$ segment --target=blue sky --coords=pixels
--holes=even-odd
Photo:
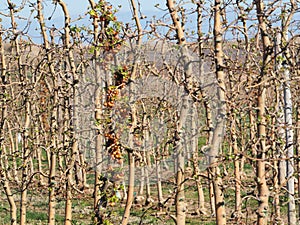
[[[62,11],[60,7],[55,8],[52,0],[43,0],[44,14],[46,26],[51,27],[53,24],[56,28],[63,27],[63,16]],[[68,7],[72,19],[76,19],[80,15],[84,16],[88,10],[89,4],[89,0],[64,0]],[[120,10],[117,15],[119,20],[123,22],[133,22],[131,19],[132,17],[129,0],[111,0],[110,3],[114,6]],[[31,20],[32,22],[28,31],[29,34],[38,38],[39,34],[39,31],[35,29],[39,26],[33,17],[37,15],[35,10],[32,15],[31,15],[30,10],[31,12],[30,2],[35,3],[37,0],[27,0],[24,9],[18,14],[24,18],[28,18],[31,16]],[[164,6],[166,1],[156,0],[140,0],[141,9],[142,13],[148,15],[149,18],[157,13],[161,13],[162,12],[153,6],[158,3]],[[8,6],[6,0],[0,0],[0,10],[1,14],[9,14]],[[0,15],[2,21],[1,23],[5,29],[11,27],[10,23],[10,19],[4,16],[5,15]],[[27,21],[23,19],[17,19],[18,29],[22,30],[26,27]],[[18,8],[24,0],[23,0],[11,0]],[[79,25],[88,23],[87,16],[86,19],[80,22],[75,22]],[[117,7],[121,4],[121,8]],[[51,20],[47,19],[51,16]],[[97,0],[94,1],[97,2]]]
[[[77,17],[76,16],[81,14],[82,15],[86,12],[89,5],[89,1],[87,0],[64,0],[64,1],[68,6],[68,8],[72,16],[73,17]],[[158,3],[165,5],[165,2],[160,0],[140,0],[141,10],[144,11],[157,11],[157,9],[153,6]],[[130,13],[130,4],[129,0],[110,0],[112,1],[107,1],[117,8],[120,4],[122,7],[118,10],[120,10],[120,14]],[[52,0],[45,0],[43,1],[44,5],[44,10],[46,15],[52,13],[54,9],[54,5],[52,4]],[[1,0],[0,3],[0,11],[3,13],[8,13],[8,7],[6,1],[7,0]],[[54,14],[53,18],[61,17],[61,11],[59,8],[55,14]],[[21,4],[22,0],[11,0],[18,6]],[[29,7],[25,7],[23,11],[24,14],[29,14]],[[31,0],[28,2],[35,2],[35,0]],[[3,20],[3,16],[0,15],[0,16]],[[94,1],[97,2],[97,0]]]
[[[85,11],[89,5],[89,4],[88,0],[64,0],[64,1],[68,6],[69,9],[72,14],[81,14],[85,12]],[[141,10],[144,11],[153,11],[157,9],[153,6],[158,3],[162,3],[162,1],[160,0],[140,0]],[[107,2],[110,2],[113,6],[118,7],[119,5],[123,6],[120,8],[120,12],[123,13],[129,13],[130,11],[130,4],[129,0],[112,0]],[[164,5],[164,0],[163,3]]]

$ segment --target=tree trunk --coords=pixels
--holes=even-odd
[[[78,119],[78,112],[77,114],[78,106],[78,84],[79,80],[76,68],[74,54],[72,49],[70,29],[70,23],[71,21],[69,12],[67,6],[63,1],[59,0],[58,2],[62,9],[64,14],[65,22],[64,26],[65,36],[65,49],[67,53],[67,61],[69,65],[72,76],[71,80],[72,84],[71,95],[74,101],[68,100],[66,106],[68,107],[64,110],[67,110],[66,122],[67,122],[65,129],[69,130],[72,146],[70,154],[68,157],[69,158],[66,165],[67,174],[66,175],[67,182],[66,183],[66,196],[65,219],[65,225],[71,225],[72,221],[72,196],[71,191],[74,184],[73,179],[73,170],[75,167],[75,162],[78,158],[78,144],[77,129],[79,128]]]
[[[103,110],[102,103],[103,105],[102,92],[104,86],[103,79],[101,76],[100,59],[99,61],[100,56],[100,52],[98,48],[96,48],[99,44],[99,40],[98,36],[100,32],[99,25],[99,18],[95,17],[94,16],[93,21],[94,36],[93,43],[95,47],[94,54],[95,72],[95,78],[97,86],[95,92],[95,101],[94,99],[95,107],[95,121],[99,124],[97,127],[96,132],[95,155],[95,162],[94,185],[94,190],[93,194],[94,204],[94,223],[99,224],[101,220],[101,216],[99,210],[100,204],[99,206],[100,200],[100,187],[101,183],[100,179],[102,170],[102,166],[101,166],[104,142],[103,129],[100,122],[102,118]],[[93,0],[89,0],[90,5],[92,9],[96,9],[96,4]]]
[[[160,166],[161,162],[157,159],[159,158],[155,157],[155,163],[157,183],[157,187],[158,201],[159,208],[161,209],[161,207],[163,203],[163,198],[162,185],[161,168],[161,164]],[[157,150],[158,152],[158,149]]]
[[[289,65],[287,62],[283,67],[283,77],[285,82],[283,83],[284,95],[284,111],[285,125],[286,129],[285,130],[286,140],[285,144],[287,151],[287,180],[288,202],[288,221],[289,225],[297,225],[296,210],[295,196],[295,192],[294,161],[294,142],[293,119],[292,121],[293,115],[293,106],[291,89],[290,82],[291,78]],[[288,38],[288,33],[289,27],[296,11],[296,4],[294,0],[291,0],[290,3],[289,10],[288,8],[289,13],[287,14],[284,12],[286,11],[285,6],[282,8],[282,37],[280,40],[281,45],[284,50],[284,61],[289,62],[286,56],[290,55],[289,54],[287,46]]]
[[[226,91],[225,82],[225,78],[223,60],[222,32],[221,21],[221,0],[215,0],[214,5],[214,45],[215,59],[216,73],[216,77],[218,84],[217,94],[218,96],[219,106],[217,115],[216,119],[216,123],[213,135],[210,152],[209,151],[210,161],[210,169],[212,176],[212,180],[214,191],[215,202],[216,212],[216,221],[217,225],[226,225],[226,215],[224,197],[223,192],[223,188],[222,175],[220,174],[220,170],[218,166],[218,157],[221,145],[223,140],[223,136],[225,131],[226,120],[226,110],[225,89]]]
[[[265,170],[266,165],[265,158],[266,150],[265,137],[266,139],[265,114],[265,89],[266,88],[263,87],[259,88],[258,105],[258,130],[259,144],[257,152],[257,159],[258,159],[256,168],[257,172],[256,171],[257,181],[258,190],[259,206],[257,212],[258,217],[257,220],[257,224],[260,225],[266,225],[268,220],[268,214],[269,208],[268,203],[269,195],[269,191],[266,180],[266,168]]]
[[[143,165],[140,169],[141,175],[140,180],[140,184],[138,192],[138,196],[142,196],[144,192],[145,180],[145,168]]]
[[[275,194],[274,198],[275,208],[275,219],[280,221],[281,219],[280,213],[281,215],[280,208],[280,192],[282,188],[286,185],[286,160],[284,159],[286,155],[286,150],[284,144],[285,135],[285,131],[284,126],[285,126],[284,121],[283,94],[282,85],[278,83],[278,88],[277,86],[275,90],[276,92],[277,102],[276,106],[279,116],[275,119],[277,120],[277,124],[276,124],[279,128],[276,137],[277,139],[281,140],[276,146],[276,153],[278,154],[279,158],[276,167],[278,173],[276,178],[274,178],[275,188]],[[280,45],[281,39],[281,34],[278,32],[276,36],[275,47],[275,53],[276,55],[280,53],[281,49]],[[281,62],[280,63],[277,59],[275,62],[276,68],[275,67],[276,71],[279,77],[281,73],[280,71],[282,67]]]
[[[31,159],[29,145],[29,127],[31,119],[30,118],[31,114],[30,103],[28,99],[26,97],[25,102],[25,120],[23,138],[23,152],[22,159],[23,163],[22,172],[22,183],[21,188],[22,188],[21,192],[20,213],[20,225],[25,225],[26,223],[27,200],[27,196],[28,180],[28,168],[29,160]]]
[[[50,130],[51,140],[50,157],[48,157],[49,163],[49,172],[48,187],[49,193],[48,214],[48,225],[55,225],[55,211],[56,199],[55,186],[56,166],[57,136],[57,132],[58,124],[57,126],[58,118],[58,88],[56,75],[52,60],[52,54],[49,50],[50,46],[48,38],[46,31],[44,19],[43,15],[42,10],[43,9],[41,0],[37,0],[37,8],[38,14],[37,16],[39,23],[46,53],[48,64],[51,76],[53,80],[53,88],[54,92],[53,99],[53,106],[51,116],[51,120],[50,124],[51,124]]]
[[[184,188],[184,157],[183,152],[179,152],[177,158],[177,162],[178,162],[177,166],[178,166],[177,170],[176,181],[177,188],[175,200],[176,218],[176,224],[179,225],[185,225],[186,215],[186,206]]]
[[[238,222],[242,214],[242,208],[241,189],[241,180],[240,161],[240,156],[238,147],[237,143],[236,126],[236,120],[235,116],[233,116],[232,121],[231,131],[232,135],[232,140],[234,159],[234,164],[235,184],[235,218]]]
[[[198,159],[199,155],[198,154],[199,150],[198,145],[199,136],[196,124],[197,119],[196,115],[196,111],[197,109],[195,104],[194,103],[192,110],[192,134],[191,143],[192,155],[192,159],[194,171],[194,175],[196,178],[195,182],[196,182],[198,197],[198,202],[196,212],[198,215],[202,214],[206,215],[205,202],[203,189],[201,181],[200,173],[200,169],[198,163]]]
[[[176,131],[179,138],[175,142],[176,166],[177,164],[176,171],[176,184],[177,186],[175,200],[176,220],[176,224],[179,225],[184,225],[186,221],[186,214],[187,208],[185,200],[184,183],[185,162],[184,155],[183,145],[184,137],[184,132],[186,124],[186,120],[188,113],[188,96],[184,96],[182,100],[182,105],[180,111],[179,119],[177,127],[177,131]]]
[[[259,202],[258,200],[257,221],[257,225],[266,225],[268,222],[269,204],[268,206],[269,195],[269,191],[266,180],[266,155],[267,151],[266,146],[266,119],[265,115],[266,99],[266,72],[268,64],[271,59],[270,54],[271,46],[269,38],[267,34],[266,16],[264,13],[264,3],[260,0],[255,1],[256,5],[257,18],[259,23],[259,29],[261,36],[263,48],[263,59],[262,66],[260,70],[260,74],[258,80],[258,91],[257,106],[258,136],[258,141],[256,173],[257,178],[258,196]]]
[[[209,171],[208,175],[209,183],[209,196],[210,204],[211,212],[211,216],[214,216],[215,218],[216,214],[215,198],[215,196],[213,182],[213,177],[210,171]]]
[[[55,209],[56,203],[55,184],[56,166],[56,153],[52,151],[51,152],[51,161],[49,177],[48,186],[49,184],[49,197],[48,216],[48,224],[50,225],[54,225],[55,223]]]
[[[29,135],[30,115],[31,111],[30,107],[29,98],[30,94],[28,89],[23,95],[24,97],[25,112],[24,125],[21,129],[23,130],[22,157],[22,173],[21,188],[20,211],[20,225],[26,225],[27,197],[28,172],[28,163],[31,157],[30,156],[28,139]],[[9,16],[10,16],[13,35],[14,36],[12,40],[16,55],[17,63],[17,67],[20,78],[23,82],[22,86],[26,84],[26,71],[24,71],[24,68],[21,55],[17,28],[17,24],[15,18],[15,11],[11,0],[6,0],[9,7]]]
[[[152,165],[151,167],[151,162],[150,153],[148,150],[145,154],[146,162],[145,177],[146,175],[146,204],[150,204],[152,200],[151,197],[150,178],[149,175],[149,171],[151,171]],[[146,137],[147,139],[147,136]]]
[[[1,153],[0,156],[0,180],[2,185],[10,207],[10,224],[13,225],[17,225],[17,210],[16,205],[13,194],[10,187],[7,176],[7,170],[8,162],[6,166],[2,160],[2,157],[3,153]],[[7,69],[4,48],[2,36],[2,32],[0,34],[0,38],[1,72],[1,84],[10,84],[9,83],[9,79],[7,79],[7,75],[6,73]],[[5,99],[1,100],[1,114],[0,133],[0,137],[4,137],[5,133],[5,126],[8,112],[7,111],[7,103]],[[18,182],[17,176],[16,161],[13,157],[13,164],[14,180]],[[0,138],[0,149],[5,152],[6,147],[4,144],[4,139]],[[14,145],[14,143],[11,130],[9,126],[10,125],[7,125],[10,138],[11,145],[13,145]],[[1,91],[1,92],[5,97],[7,94],[7,90],[6,85],[0,86],[2,86]],[[0,23],[0,30],[2,31],[2,26]],[[14,146],[12,146],[11,149],[14,149],[13,152],[15,152]],[[9,153],[13,156],[15,154]]]
[[[129,173],[129,178],[127,195],[127,199],[125,209],[122,220],[122,225],[127,225],[129,221],[130,212],[134,197],[133,195],[134,193],[134,182],[135,160],[133,153],[128,151],[128,155]]]
[[[71,191],[72,187],[71,188],[70,182],[71,181],[67,180],[66,185],[66,193],[65,210],[65,225],[71,225],[72,223],[72,195]]]
[[[4,190],[8,200],[10,207],[10,224],[13,225],[17,225],[17,209],[16,204],[14,199],[13,194],[11,190],[5,174],[1,174],[1,182],[3,185]]]
[[[95,214],[94,221],[97,225],[100,220],[99,204],[100,198],[100,187],[101,183],[100,179],[102,170],[102,166],[101,164],[102,160],[103,148],[104,139],[101,133],[102,129],[101,125],[98,125],[97,128],[96,133],[95,154],[95,169],[94,180],[95,178],[94,185],[94,192],[93,196],[94,200],[94,212]],[[95,121],[100,121],[102,117],[102,108],[101,93],[100,89],[102,89],[102,85],[96,89],[95,94]],[[99,85],[103,82],[100,81],[100,66],[96,61],[96,66],[95,73],[96,79],[99,80],[98,86]]]
[[[296,148],[297,160],[297,164],[298,184],[298,197],[299,199],[300,191],[300,159],[299,161],[300,157],[300,101],[298,100],[296,108],[296,116],[297,114],[296,121]],[[300,204],[298,204],[298,225],[300,222]]]
[[[292,98],[290,86],[290,77],[288,68],[284,68],[284,101],[285,105],[284,108],[286,132],[286,143],[285,143],[287,151],[287,159],[288,157],[287,166],[287,178],[288,204],[288,220],[290,225],[297,225],[296,214],[295,194],[294,173],[294,134],[292,126],[293,126],[292,117],[293,112],[292,109]]]
[[[133,193],[134,193],[135,171],[135,157],[132,151],[132,149],[128,149],[128,155],[129,173],[128,184],[127,197],[125,209],[122,220],[122,225],[127,225],[129,220],[130,212],[134,198]],[[137,32],[138,34],[136,40],[136,46],[138,51],[141,46],[142,42],[142,26],[140,22],[140,18],[139,16],[138,9],[136,6],[135,0],[130,0],[133,12],[133,17],[135,21],[135,23],[137,27]],[[131,124],[130,133],[132,134],[137,125],[136,110],[134,104],[131,108]],[[138,61],[139,55],[137,54],[134,58],[131,74],[131,78],[133,81],[136,79],[139,60]],[[132,135],[129,135],[129,147],[133,146],[133,139]],[[133,86],[129,86],[130,91],[135,88]]]

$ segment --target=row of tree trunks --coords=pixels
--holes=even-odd
[[[210,8],[202,1],[193,1],[194,9],[190,14],[197,12],[197,37],[192,36],[185,27],[187,11],[174,1],[166,0],[170,22],[161,20],[151,23],[151,30],[142,27],[141,3],[130,0],[134,22],[133,26],[120,26],[120,33],[114,30],[118,25],[113,13],[109,14],[112,7],[106,2],[89,0],[90,27],[79,27],[72,21],[65,1],[57,0],[55,4],[64,15],[63,29],[50,28],[43,9],[45,1],[39,0],[33,5],[41,36],[41,43],[34,45],[31,39],[18,30],[17,21],[23,6],[19,8],[10,0],[6,0],[11,29],[0,26],[1,71],[0,98],[1,109],[0,118],[0,175],[3,192],[6,196],[10,213],[11,224],[26,224],[28,220],[29,193],[37,187],[48,193],[48,224],[55,224],[59,211],[55,208],[62,197],[65,203],[64,224],[72,224],[75,218],[72,212],[74,193],[85,194],[89,191],[85,178],[93,172],[94,178],[93,207],[94,224],[109,223],[110,218],[106,211],[118,209],[108,204],[110,200],[102,201],[111,192],[116,205],[121,206],[121,200],[116,200],[118,183],[124,184],[124,213],[118,217],[118,223],[125,225],[131,223],[130,213],[133,209],[135,199],[146,196],[146,201],[138,204],[154,209],[153,202],[161,214],[165,214],[179,225],[188,223],[191,207],[199,216],[210,213],[216,217],[216,224],[239,223],[248,222],[248,216],[259,225],[283,221],[287,218],[289,224],[297,224],[297,198],[299,194],[295,180],[297,162],[294,153],[299,157],[299,105],[293,105],[297,100],[297,83],[299,76],[297,55],[300,48],[295,36],[290,41],[286,34],[294,35],[289,28],[297,9],[293,0],[282,6],[281,28],[273,28],[270,19],[273,15],[272,3],[254,0],[252,5],[242,1],[229,3],[236,11],[238,19],[228,24],[227,5],[219,0],[215,0]],[[147,127],[153,112],[146,106],[140,111],[138,103],[131,106],[128,147],[119,140],[118,145],[123,148],[120,162],[113,158],[105,134],[115,129],[112,119],[118,108],[106,105],[110,88],[122,93],[115,78],[116,67],[121,67],[122,73],[128,72],[131,76],[128,82],[121,83],[132,92],[140,78],[152,75],[161,78],[166,78],[185,90],[180,107],[172,110],[170,106],[161,106],[157,99],[150,102],[159,110],[164,110],[157,119],[162,126],[168,127],[167,144],[142,152],[135,149],[134,130],[142,129],[145,147],[155,132]],[[209,70],[213,70],[217,100],[210,97],[204,86],[210,86],[200,78],[208,76],[204,63],[207,59],[215,62],[209,64]],[[117,182],[107,179],[107,167],[117,161],[120,170],[129,169],[128,175]],[[120,62],[116,53],[124,54],[115,46],[121,33],[124,37],[124,50],[134,54],[133,60],[129,57]],[[209,28],[214,33],[206,35],[202,25],[208,9],[214,14]],[[225,202],[234,187],[234,208],[225,208]],[[186,142],[184,133],[191,116],[192,138]],[[174,172],[165,163],[165,158],[171,157],[172,151],[176,156],[172,162],[176,165]],[[191,206],[188,195],[190,190],[197,191],[197,204]],[[202,172],[202,160],[208,153],[210,162],[207,171]],[[246,26],[250,19],[245,11],[254,12],[252,21],[257,21],[257,26]],[[178,61],[170,63],[166,58],[175,52],[180,55]],[[163,48],[169,48],[147,58],[148,50]],[[84,154],[90,148],[94,158],[94,163],[85,162],[89,158]],[[283,194],[288,198],[287,216],[283,212]],[[84,132],[83,123],[88,124],[89,139],[80,135]],[[258,202],[257,210],[246,205],[253,200]],[[172,199],[175,204],[175,212],[167,210]],[[86,101],[93,101],[92,112],[88,111]],[[214,108],[210,103],[218,101],[216,117],[213,112]],[[155,47],[143,43],[153,37]],[[205,187],[209,190],[209,200],[204,201]],[[174,177],[164,178],[165,171],[173,172]],[[25,51],[33,46],[38,49],[36,53]],[[152,179],[155,179],[156,188],[150,190]],[[125,97],[121,94],[116,97],[115,103]],[[87,115],[79,121],[81,110]],[[226,36],[232,28],[232,40]],[[141,168],[141,179],[135,175]],[[192,65],[199,59],[199,68]],[[161,31],[159,27],[164,27],[168,32]],[[170,115],[174,117],[169,121],[165,120]],[[130,96],[130,103],[137,98]],[[84,96],[88,92],[93,93],[88,97]],[[170,193],[164,192],[167,185]],[[197,39],[196,48],[192,41]],[[194,112],[189,111],[191,103]],[[198,122],[204,126],[198,129]],[[251,182],[255,176],[256,185]],[[89,118],[94,112],[94,120]],[[274,196],[274,204],[269,203]],[[255,211],[257,218],[252,219]],[[133,196],[136,190],[139,196]],[[254,31],[254,38],[249,34]],[[110,44],[105,41],[113,39]]]

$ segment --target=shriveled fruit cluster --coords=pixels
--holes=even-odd
[[[106,144],[106,146],[108,150],[109,153],[113,159],[118,160],[121,164],[122,154],[122,147],[119,142],[118,138],[112,129],[108,129],[110,130],[105,134]],[[115,86],[113,86],[108,88],[106,97],[106,101],[104,104],[105,107],[110,110],[114,107],[115,100],[116,100],[119,94],[120,89],[115,88]]]
[[[108,152],[110,153],[112,158],[117,160],[121,160],[122,158],[122,147],[119,142],[117,137],[116,136],[112,131],[111,133],[107,133],[105,134],[106,142],[106,147],[108,148]]]
[[[112,108],[114,105],[114,103],[119,94],[119,90],[117,88],[109,87],[107,91],[106,98],[106,103],[105,101],[104,106],[108,108]]]
[[[128,82],[130,76],[130,72],[127,66],[118,66],[114,73],[114,79],[115,85],[111,86],[107,89],[106,98],[104,105],[109,111],[111,113],[116,101],[120,94],[121,89],[123,89]],[[106,146],[112,158],[118,160],[120,164],[121,163],[122,155],[122,147],[117,136],[112,128],[109,126],[107,133],[105,134],[106,142]],[[124,113],[124,109],[116,109],[114,110],[119,110]]]
[[[121,66],[117,68],[117,69],[114,73],[114,77],[116,86],[121,88],[125,87],[125,86],[129,81],[129,79],[131,74],[127,66],[125,65],[123,66]]]

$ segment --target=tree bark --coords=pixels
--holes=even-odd
[[[127,225],[129,221],[130,212],[134,197],[133,195],[134,193],[134,181],[135,161],[135,157],[132,152],[128,151],[128,155],[129,173],[129,178],[127,195],[127,199],[125,209],[122,220],[122,225]]]
[[[26,112],[25,117],[24,132],[23,137],[24,135],[23,142],[23,157],[22,155],[23,160],[22,177],[21,194],[20,213],[20,225],[25,225],[26,223],[27,200],[27,198],[28,176],[28,161],[30,152],[29,149],[29,143],[28,143],[30,119],[30,104],[27,99],[25,104]]]
[[[299,197],[300,189],[300,159],[299,161],[300,157],[300,102],[298,99],[296,107],[296,139],[297,143],[296,146],[297,162],[298,180],[297,178],[298,184],[298,189],[297,187],[298,195]],[[298,225],[300,221],[300,204],[298,204]]]
[[[1,164],[0,173],[0,180],[2,185],[10,207],[9,211],[10,213],[10,224],[13,225],[17,225],[17,209],[13,194],[7,177],[7,169],[5,165],[2,160],[2,154],[0,154],[0,160]],[[0,40],[1,70],[1,84],[3,84],[2,88],[1,89],[2,94],[7,95],[7,91],[6,84],[9,84],[9,79],[8,81],[6,72],[7,70],[7,66],[6,62],[3,42],[2,35],[3,35],[2,30],[2,25],[0,25],[0,29],[1,31],[0,36]],[[0,137],[4,137],[5,133],[5,128],[7,117],[8,112],[7,109],[7,100],[3,98],[3,103],[1,98],[1,100],[1,114],[0,133]],[[0,143],[0,147],[4,152],[6,148],[4,144],[4,139],[1,138]],[[10,127],[7,125],[10,138],[12,138],[11,131]],[[12,139],[11,141],[11,145],[15,144],[14,143]],[[16,174],[16,170],[14,167],[13,170]],[[15,165],[15,161],[14,159],[14,163]],[[14,179],[17,179],[17,175],[16,178]]]
[[[94,223],[99,224],[101,220],[99,209],[100,205],[99,206],[100,200],[100,187],[101,183],[100,179],[102,170],[102,166],[101,164],[104,144],[103,129],[100,123],[102,118],[103,110],[103,106],[102,92],[104,84],[103,83],[103,79],[101,76],[100,59],[99,61],[100,56],[100,52],[98,48],[99,42],[98,36],[100,32],[99,25],[99,17],[93,17],[93,32],[94,30],[93,44],[95,48],[94,53],[95,72],[96,84],[97,86],[95,92],[95,101],[94,99],[95,107],[95,114],[94,116],[97,123],[96,134],[95,153],[95,157],[94,190],[93,194],[94,204]],[[93,0],[89,0],[90,5],[92,9],[96,9],[96,4]]]
[[[130,212],[134,198],[133,193],[134,193],[135,169],[135,157],[133,152],[130,152],[135,150],[131,149],[128,149],[128,159],[129,171],[127,197],[125,209],[122,220],[122,225],[127,225],[129,220]],[[141,46],[142,42],[142,28],[139,17],[138,10],[136,6],[135,0],[130,0],[133,12],[133,18],[134,18],[137,29],[138,34],[136,40],[136,47],[138,51]],[[137,125],[136,110],[135,106],[134,104],[131,108],[131,124],[130,133],[132,134]],[[134,56],[134,60],[131,73],[131,79],[134,81],[136,78],[137,74],[138,62],[139,54],[138,54]],[[132,147],[133,145],[133,139],[132,135],[129,135],[129,146]],[[133,86],[129,86],[130,92],[134,88]]]
[[[215,0],[214,5],[214,45],[215,59],[216,73],[216,77],[218,84],[217,93],[219,104],[216,120],[216,125],[213,134],[211,148],[209,153],[210,155],[210,169],[212,176],[212,180],[214,191],[215,202],[216,212],[216,221],[217,225],[226,225],[226,215],[224,198],[223,191],[223,186],[222,175],[220,174],[220,170],[218,166],[218,157],[223,137],[225,131],[226,121],[226,108],[225,89],[226,91],[225,82],[225,77],[223,59],[222,33],[221,18],[221,0]]]
[[[287,172],[286,176],[287,178],[288,204],[288,221],[289,225],[296,225],[297,223],[296,213],[295,190],[294,164],[294,144],[293,117],[293,106],[291,89],[290,80],[291,80],[289,64],[287,63],[283,66],[283,76],[284,80],[283,87],[284,106],[285,130],[285,140],[286,138],[285,147],[287,150]],[[287,57],[289,54],[286,44],[284,44],[288,42],[288,30],[294,15],[296,8],[296,4],[294,0],[290,0],[290,7],[289,12],[287,17],[285,11],[286,10],[284,5],[282,11],[282,37],[280,42],[283,49],[285,49],[283,59],[288,62]]]
[[[179,113],[179,122],[177,128],[179,139],[175,141],[176,165],[175,171],[176,173],[176,180],[177,188],[175,200],[176,217],[176,221],[177,225],[181,225],[185,224],[186,216],[186,208],[184,188],[184,175],[185,167],[183,147],[183,138],[182,133],[184,130],[185,122],[187,115],[187,108],[183,107],[188,105],[188,100],[186,95],[182,101],[182,107]],[[167,0],[167,7],[169,11],[176,33],[177,37],[177,42],[180,47],[181,54],[182,58],[182,62],[184,67],[184,86],[188,92],[193,92],[193,86],[192,82],[193,76],[192,78],[193,73],[191,65],[191,61],[186,44],[186,38],[184,32],[184,22],[180,20],[178,13],[177,7],[175,5],[173,0]]]
[[[198,202],[196,212],[198,215],[202,214],[206,215],[207,213],[205,207],[205,202],[203,189],[202,185],[202,181],[200,175],[200,169],[198,163],[198,159],[199,155],[198,154],[199,150],[198,145],[199,135],[197,130],[196,121],[197,121],[196,112],[197,109],[195,104],[194,103],[192,110],[192,136],[191,140],[192,156],[192,160],[194,171],[195,180],[197,188],[198,198]]]
[[[260,73],[258,81],[258,87],[257,108],[258,134],[258,138],[257,161],[256,170],[258,193],[258,197],[257,224],[260,225],[266,225],[268,222],[269,204],[268,206],[269,194],[269,190],[267,185],[266,176],[266,155],[267,151],[266,146],[266,119],[265,115],[266,99],[266,76],[267,66],[271,58],[270,54],[271,48],[271,43],[268,36],[267,31],[266,18],[264,12],[264,3],[260,0],[255,1],[257,17],[259,25],[259,31],[261,36],[263,48],[263,55],[262,66],[260,69]]]
[[[155,158],[155,169],[157,181],[157,193],[159,207],[161,210],[162,203],[163,205],[163,198],[162,185],[161,168],[161,163],[157,156]],[[157,149],[156,149],[157,151],[159,150]]]
[[[53,88],[54,92],[53,99],[53,105],[51,119],[50,125],[51,123],[50,131],[51,141],[49,169],[49,173],[48,186],[49,192],[48,215],[48,225],[55,225],[55,209],[56,201],[55,184],[56,168],[57,134],[57,130],[58,124],[57,126],[58,116],[58,88],[56,75],[52,60],[52,55],[50,51],[50,46],[46,31],[44,19],[43,15],[42,10],[43,9],[41,0],[37,0],[37,4],[38,18],[42,35],[48,63],[49,68],[51,76],[53,80]]]
[[[13,194],[10,187],[9,182],[8,182],[6,177],[4,173],[2,176],[1,174],[1,182],[2,184],[6,195],[10,206],[10,224],[13,225],[17,225],[17,209],[16,204],[14,199]]]
[[[292,99],[289,81],[290,77],[289,72],[287,68],[286,67],[284,72],[285,76],[284,77],[286,81],[284,85],[285,113],[286,135],[286,139],[287,159],[288,157],[287,166],[287,178],[288,204],[288,220],[290,225],[296,225],[297,223],[296,214],[295,191],[295,185],[294,180],[295,182],[294,171],[294,142],[293,138],[294,134],[292,126],[293,126],[292,117],[293,112],[292,111]]]
[[[241,189],[241,179],[240,162],[239,151],[237,142],[236,127],[236,120],[235,116],[233,116],[232,121],[231,131],[232,135],[233,152],[234,156],[234,164],[235,184],[235,218],[238,222],[242,214],[242,208]]]

